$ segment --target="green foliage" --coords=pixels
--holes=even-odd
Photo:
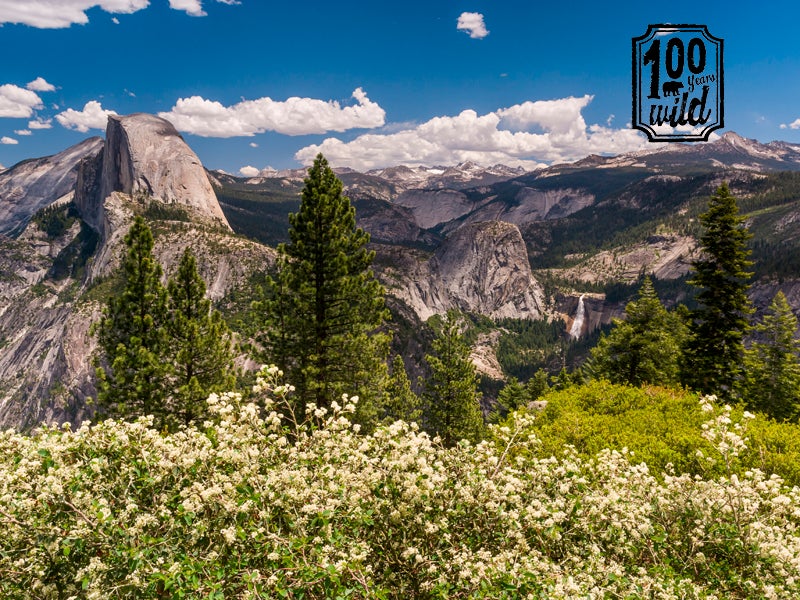
[[[197,271],[196,258],[187,246],[182,256],[177,273],[168,283],[168,305],[169,315],[167,326],[174,370],[170,387],[172,416],[187,424],[193,420],[199,420],[205,413],[205,401],[210,393],[232,389],[236,380],[233,362],[234,356],[232,337],[220,313],[211,309],[211,303],[205,296],[207,287]]]
[[[507,318],[496,321],[496,325],[502,332],[497,346],[496,355],[504,373],[524,381],[543,368],[548,369],[560,364],[569,343],[565,338],[566,324],[560,319],[542,319],[536,320]]]
[[[800,411],[800,342],[795,338],[798,324],[783,292],[778,291],[761,323],[752,328],[757,339],[745,353],[742,392],[745,402],[751,410],[762,412],[778,420],[796,420]]]
[[[355,212],[348,198],[342,194],[342,183],[331,170],[323,156],[319,155],[310,169],[302,193],[302,201],[298,212],[290,215],[289,243],[279,245],[278,275],[268,281],[268,298],[257,307],[263,310],[265,332],[260,339],[265,349],[266,362],[275,362],[296,386],[296,410],[301,415],[309,402],[326,409],[344,393],[355,393],[360,399],[356,419],[367,427],[376,421],[387,377],[388,335],[378,332],[388,315],[384,303],[384,291],[370,268],[375,253],[366,249],[370,236],[356,226]]]
[[[692,312],[684,355],[683,382],[701,392],[717,394],[725,398],[730,398],[741,374],[744,348],[743,339],[749,323],[749,316],[753,311],[747,295],[751,273],[746,270],[751,266],[747,244],[751,236],[744,224],[745,218],[739,215],[736,201],[726,184],[722,184],[710,199],[707,211],[699,216],[704,229],[700,242],[701,256],[693,262],[693,276],[689,283],[700,289],[697,299],[701,306]]]
[[[427,426],[434,435],[440,436],[446,445],[452,445],[463,439],[475,442],[482,438],[484,426],[478,390],[478,379],[475,368],[470,359],[470,349],[461,336],[457,316],[452,312],[445,317],[437,328],[437,336],[433,343],[433,353],[426,356],[426,361],[430,369],[430,376],[425,380],[423,395]]]
[[[125,239],[128,251],[122,265],[124,287],[121,293],[111,295],[95,330],[106,362],[97,369],[98,391],[98,410],[101,416],[129,419],[152,414],[158,427],[174,428],[179,424],[201,419],[205,414],[205,400],[210,393],[230,389],[235,383],[232,338],[219,313],[211,310],[210,303],[205,297],[205,284],[198,274],[195,258],[188,248],[183,254],[178,271],[165,288],[161,283],[161,267],[153,255],[153,235],[143,218],[137,216]]]
[[[421,400],[411,388],[411,384],[406,371],[403,359],[400,355],[396,355],[392,362],[392,372],[387,384],[385,400],[383,406],[384,423],[390,424],[397,420],[401,420],[408,423],[420,421],[422,414],[422,407]]]
[[[124,240],[128,250],[122,266],[126,286],[119,296],[111,296],[96,329],[100,346],[104,353],[109,368],[97,368],[98,400],[101,412],[120,417],[132,417],[153,413],[162,423],[166,416],[163,401],[168,394],[167,382],[170,374],[168,333],[166,328],[167,314],[167,293],[161,282],[162,269],[152,254],[153,237],[143,218],[137,216]]]
[[[573,448],[581,457],[588,458],[607,448],[618,451],[626,449],[634,462],[644,462],[655,476],[671,472],[708,477],[729,476],[734,473],[742,477],[747,470],[759,469],[768,474],[774,473],[785,479],[788,485],[800,485],[800,426],[790,423],[778,423],[759,414],[748,421],[746,433],[746,447],[728,462],[708,460],[715,455],[715,441],[710,438],[706,424],[712,413],[705,412],[695,393],[654,386],[634,387],[597,380],[561,391],[551,390],[542,397],[546,404],[545,408],[535,414],[531,430],[540,442],[534,454],[541,457],[561,456],[567,447]],[[727,414],[719,410],[723,418],[732,422],[731,427],[740,434],[737,424],[745,421],[742,407]],[[512,413],[506,425],[513,426],[514,420],[526,412]]]
[[[590,359],[584,367],[585,371],[595,378],[603,378],[615,383],[626,383],[636,386],[645,384],[668,385],[678,383],[680,351],[686,335],[686,326],[679,315],[667,311],[661,303],[648,276],[643,282],[638,299],[627,304],[625,320],[613,319],[613,328],[608,334],[601,337],[597,345],[591,351]]]
[[[64,205],[51,205],[41,209],[32,216],[30,220],[38,225],[47,235],[48,239],[52,240],[57,238],[64,234],[73,224],[79,217],[76,206],[71,203]]]
[[[505,417],[511,412],[521,408],[525,408],[538,399],[549,389],[550,376],[541,368],[524,384],[512,376],[498,394],[496,406],[489,415],[489,420],[495,422]]]
[[[704,466],[695,454],[697,448],[709,449],[708,443],[702,438],[700,426],[705,420],[694,394],[656,387],[638,388],[597,380],[584,385],[547,393],[542,397],[548,403],[534,421],[534,430],[541,441],[540,456],[560,455],[566,445],[573,446],[581,456],[591,456],[605,448],[630,450],[635,460],[645,462],[656,474],[672,464],[677,472],[701,473]]]

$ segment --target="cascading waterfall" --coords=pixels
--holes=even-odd
[[[569,332],[570,337],[577,340],[581,335],[586,313],[584,302],[584,295],[582,294],[579,299],[577,310],[574,320]]]

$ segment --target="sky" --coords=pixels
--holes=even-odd
[[[294,168],[309,164],[319,151],[335,166],[365,170],[399,164],[450,165],[469,160],[488,166],[499,163],[527,168],[579,159],[591,153],[614,154],[652,147],[643,134],[631,128],[631,38],[643,35],[649,24],[701,24],[724,41],[725,105],[725,130],[764,142],[779,140],[800,143],[800,46],[796,31],[800,8],[798,2],[654,2],[575,2],[436,0],[394,2],[223,0],[0,0],[0,164],[9,167],[24,159],[54,154],[90,136],[103,136],[108,114],[156,113],[172,122],[206,167],[248,177],[265,168]]]

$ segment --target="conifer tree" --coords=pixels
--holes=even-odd
[[[679,357],[686,333],[686,327],[678,315],[668,312],[660,302],[650,278],[645,277],[636,299],[625,306],[626,320],[612,319],[613,328],[607,335],[603,335],[591,352],[589,359],[584,367],[587,373],[596,378],[603,378],[615,383],[625,383],[636,386],[647,384],[670,385],[679,381]]]
[[[684,383],[702,393],[714,393],[725,399],[730,399],[741,375],[744,348],[743,339],[753,310],[747,295],[751,274],[747,269],[753,264],[748,259],[750,252],[746,245],[751,236],[744,224],[744,218],[739,215],[736,200],[729,190],[724,182],[710,199],[707,211],[699,216],[704,229],[700,241],[700,257],[692,263],[694,274],[689,283],[701,289],[697,299],[701,306],[690,314],[689,331],[683,359],[682,378]]]
[[[795,338],[798,322],[782,291],[778,291],[761,323],[753,328],[757,341],[745,353],[745,370],[743,392],[745,403],[751,410],[763,412],[779,421],[788,420],[796,420],[800,411],[800,342]]]
[[[173,416],[187,425],[192,420],[198,421],[205,414],[206,400],[210,393],[216,393],[232,390],[236,381],[233,364],[234,355],[231,335],[219,312],[211,309],[210,300],[205,297],[206,286],[197,269],[196,258],[187,246],[182,256],[177,273],[168,283],[168,306],[169,312],[168,327],[174,371],[172,383],[170,404]]]
[[[535,401],[545,394],[549,388],[549,377],[546,371],[540,368],[534,374],[525,385],[528,401]]]
[[[459,331],[459,325],[455,315],[450,314],[443,320],[433,344],[433,354],[426,355],[426,361],[430,369],[430,378],[425,382],[423,395],[428,426],[432,433],[441,437],[445,445],[452,445],[464,438],[475,443],[481,438],[484,426],[478,389],[478,379],[475,368],[470,359],[470,350]]]
[[[275,363],[284,371],[287,381],[295,386],[296,411],[302,413],[307,403],[312,402],[321,407],[329,407],[332,401],[341,399],[342,394],[358,395],[360,400],[355,420],[363,425],[376,421],[385,389],[387,373],[388,336],[377,331],[388,317],[384,302],[384,290],[370,269],[375,253],[366,249],[370,236],[356,225],[355,210],[342,191],[342,184],[321,154],[316,157],[305,181],[299,211],[290,215],[289,242],[278,247],[278,275],[269,281],[270,299],[262,304],[265,311],[265,334],[262,338],[266,361]]]
[[[421,400],[411,388],[411,384],[406,371],[403,359],[400,355],[396,355],[392,362],[392,370],[386,390],[386,400],[384,404],[384,422],[389,424],[397,420],[402,420],[406,422],[419,422],[422,415]]]
[[[111,297],[96,328],[100,346],[105,352],[108,368],[97,368],[99,412],[122,418],[151,414],[160,422],[165,414],[164,405],[171,365],[167,359],[169,348],[166,326],[167,314],[167,293],[160,281],[162,270],[152,253],[153,245],[152,233],[142,217],[137,216],[124,240],[128,249],[122,265],[125,284],[123,292],[117,297]]]

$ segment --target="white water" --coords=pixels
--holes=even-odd
[[[577,340],[581,334],[585,318],[585,314],[584,295],[581,295],[579,299],[577,310],[574,320],[569,332],[570,337]]]

